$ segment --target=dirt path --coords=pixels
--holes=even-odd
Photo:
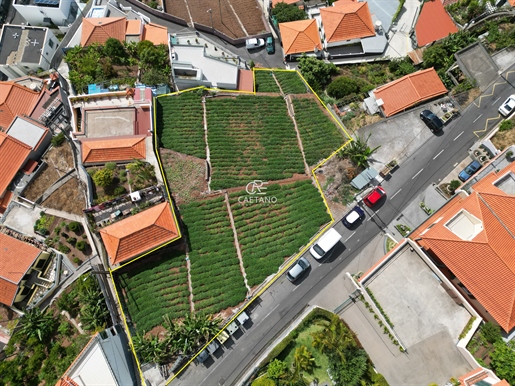
[[[188,252],[186,250],[186,259],[187,269],[188,283],[189,295],[188,297],[190,305],[190,310],[193,314],[195,311],[193,296],[192,284],[191,275],[191,261],[190,261]]]
[[[202,97],[203,113],[203,119],[205,135],[206,153],[206,162],[208,166],[206,171],[207,179],[207,183],[208,193],[212,192],[211,191],[210,183],[211,183],[211,174],[212,167],[210,161],[210,150],[208,142],[208,135],[207,118],[206,101],[205,97]]]
[[[287,107],[288,113],[290,116],[293,122],[297,138],[299,148],[300,148],[303,160],[306,175],[310,175],[310,169],[308,164],[307,163],[300,134],[298,130],[297,123],[296,123],[294,107],[292,103],[292,100],[290,95],[288,95],[285,99]]]

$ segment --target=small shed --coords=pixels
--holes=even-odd
[[[361,172],[361,173],[351,181],[351,185],[357,189],[361,190],[362,189],[367,185],[369,184],[371,180],[377,177],[379,173],[374,169],[370,167],[362,172]]]

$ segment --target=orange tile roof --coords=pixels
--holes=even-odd
[[[156,24],[150,23],[144,25],[142,40],[146,40],[150,41],[155,45],[163,44],[166,45],[168,44],[168,31],[166,27]]]
[[[2,196],[17,173],[22,167],[27,159],[31,151],[31,147],[0,131],[0,165],[2,165],[2,171],[0,174],[0,196]]]
[[[40,93],[18,84],[12,81],[7,82],[0,82],[0,127],[6,128],[10,126],[16,116],[20,115],[28,115],[32,112],[39,97]]]
[[[146,135],[138,135],[134,136],[127,136],[100,138],[82,139],[81,141],[82,163],[96,163],[115,162],[130,161],[136,159],[146,159],[146,146],[145,141]]]
[[[513,8],[515,5],[515,0],[508,0],[508,2]]]
[[[284,23],[280,23],[279,26],[285,55],[294,54],[309,53],[314,51],[315,47],[321,50],[322,48],[317,24],[315,19],[311,19],[307,20],[302,20]]]
[[[67,376],[65,376],[58,380],[55,386],[79,386],[79,384],[78,384],[69,377]]]
[[[369,8],[367,2],[340,1],[335,2],[333,6],[321,8],[320,13],[326,36],[327,42],[336,42],[373,36],[375,36],[375,31]]]
[[[378,88],[373,92],[377,100],[382,99],[384,104],[381,107],[386,117],[393,115],[421,102],[446,93],[446,88],[433,68],[419,71],[403,77]]]
[[[512,215],[515,204],[515,196],[506,194],[491,183],[510,171],[515,173],[515,164],[511,164],[498,173],[491,173],[473,186],[473,192],[467,197],[455,196],[452,200],[412,233],[410,237],[427,250],[432,251],[453,273],[474,296],[505,331],[509,331],[515,327],[515,261],[513,254],[515,247],[515,220]],[[462,240],[444,225],[463,209],[470,213],[482,222],[483,229],[471,240]],[[439,217],[441,220],[428,229]]]
[[[114,38],[125,42],[126,26],[126,17],[116,17],[114,18],[84,18],[83,21],[82,27],[81,46],[87,46],[94,43],[103,44],[107,41],[108,38]]]
[[[126,261],[169,241],[178,237],[179,233],[177,229],[177,225],[170,206],[169,202],[165,202],[99,230],[111,263],[109,264],[114,265]]]
[[[510,386],[510,384],[504,379],[502,379],[502,380],[494,384],[493,386]]]
[[[13,192],[9,191],[6,191],[2,198],[0,198],[0,214],[3,214],[7,208],[13,196]]]
[[[434,0],[432,1],[427,1],[424,3],[415,27],[418,46],[423,46],[446,37],[450,34],[458,32],[458,29],[440,1]]]
[[[488,377],[488,373],[482,368],[480,367],[462,376],[458,377],[459,382],[460,381],[461,386],[473,386],[475,382],[477,382]]]
[[[0,303],[11,306],[14,300],[18,287],[19,283],[25,274],[32,265],[41,252],[41,250],[29,244],[16,239],[3,233],[0,233]]]
[[[125,35],[137,35],[139,36],[142,31],[141,30],[141,20],[137,20],[131,19],[130,20],[126,20],[126,26]]]

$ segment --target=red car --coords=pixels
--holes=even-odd
[[[363,200],[365,204],[369,207],[373,207],[386,193],[384,189],[382,187],[378,186],[375,189],[367,195]]]

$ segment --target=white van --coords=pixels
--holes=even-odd
[[[330,252],[333,247],[341,240],[342,236],[333,228],[331,228],[316,242],[311,246],[310,251],[311,255],[317,260],[319,260],[326,256],[328,252]]]

